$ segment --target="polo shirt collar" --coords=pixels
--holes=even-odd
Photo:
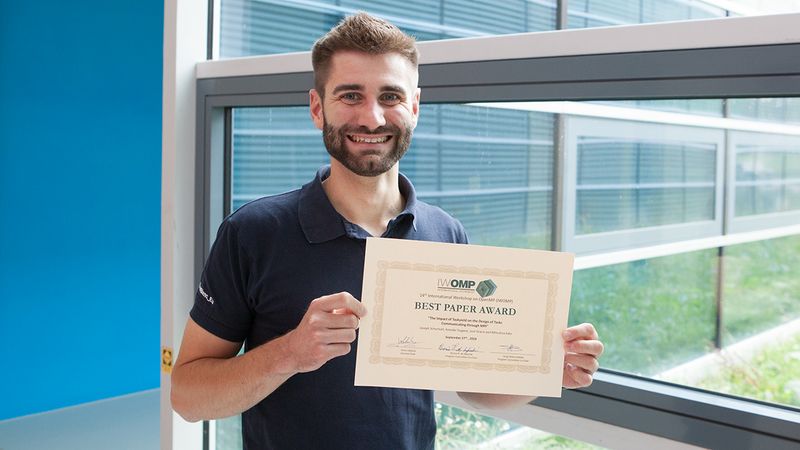
[[[298,211],[300,225],[306,238],[309,243],[323,243],[347,234],[346,227],[346,220],[335,210],[323,188],[322,183],[330,174],[330,166],[326,165],[320,168],[317,172],[315,179],[301,188]],[[399,178],[399,189],[406,201],[405,209],[394,219],[389,224],[389,231],[405,216],[410,216],[414,230],[417,228],[418,204],[414,187],[408,178],[400,173]]]

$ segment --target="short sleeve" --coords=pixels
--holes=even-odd
[[[223,222],[218,231],[217,236],[207,259],[195,297],[194,305],[190,312],[191,318],[200,326],[220,338],[234,342],[243,342],[247,336],[253,319],[253,311],[247,296],[247,286],[250,269],[250,261],[241,245],[236,226],[228,218]]]
[[[462,224],[459,220],[455,219],[457,227],[457,243],[464,244],[468,244],[469,240],[466,232],[465,229]]]

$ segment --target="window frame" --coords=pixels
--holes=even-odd
[[[492,101],[591,100],[800,96],[800,30],[796,27],[800,14],[626,26],[606,29],[574,30],[420,43],[421,52],[432,49],[419,68],[424,103],[463,103]],[[539,398],[532,404],[570,414],[695,445],[716,448],[795,448],[800,441],[800,409],[767,404],[602,370],[590,388],[564,392],[561,399]],[[312,79],[308,52],[302,53],[199,63],[197,67],[196,154],[196,191],[195,280],[199,280],[203,263],[229,200],[230,108],[245,106],[306,106]],[[564,191],[564,162],[557,153],[554,157],[553,224],[564,224],[564,209],[559,197]],[[564,249],[564,234],[553,233],[553,249]],[[510,43],[512,48],[498,47],[498,42]],[[726,197],[726,211],[730,211],[730,196]],[[737,234],[725,234],[731,240],[737,240]]]
[[[724,130],[716,129],[691,127],[683,125],[667,125],[671,131],[681,131],[680,135],[673,138],[660,135],[665,125],[653,123],[624,121],[624,128],[614,127],[613,132],[608,132],[603,123],[620,122],[615,119],[586,118],[569,116],[566,120],[565,150],[566,168],[565,173],[566,179],[564,196],[562,201],[565,212],[563,233],[564,239],[563,250],[574,252],[581,255],[621,250],[659,244],[721,235],[723,230],[723,194],[725,142]],[[582,134],[591,132],[600,137],[641,139],[646,140],[652,136],[654,140],[661,142],[673,141],[679,144],[689,141],[715,144],[714,157],[715,162],[713,186],[715,202],[710,220],[698,221],[580,234],[576,233],[577,203],[577,177],[578,165],[577,148],[578,130]]]
[[[800,224],[800,210],[795,210],[740,216],[736,216],[736,188],[740,186],[736,178],[737,172],[737,160],[739,153],[738,149],[741,144],[747,145],[756,142],[757,132],[739,132],[733,131],[729,137],[729,152],[728,171],[731,181],[727,186],[727,196],[729,200],[729,205],[727,209],[727,217],[728,229],[731,233],[751,231],[780,226],[788,226],[794,224]],[[773,134],[765,134],[759,139],[765,140],[769,144],[773,143],[782,144],[777,135]],[[800,134],[789,135],[800,143]],[[800,153],[800,147],[794,151]]]

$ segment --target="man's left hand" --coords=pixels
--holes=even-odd
[[[593,325],[589,323],[584,323],[566,329],[562,334],[566,353],[564,362],[562,386],[569,389],[586,387],[592,384],[594,373],[598,370],[599,364],[597,359],[603,352],[604,347]]]

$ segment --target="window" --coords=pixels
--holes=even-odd
[[[288,1],[266,0],[222,0],[220,11],[220,54],[221,58],[292,52],[309,50],[317,38],[325,33],[346,15],[362,10],[387,18],[404,31],[413,35],[421,41],[551,30],[555,29],[557,4],[555,0],[509,0],[501,2],[490,2],[471,0],[415,0],[403,2],[350,0],[340,1],[322,0],[316,1],[296,0]]]
[[[678,0],[656,1],[620,0],[611,1],[589,0],[569,0],[569,28],[586,28],[604,26],[669,21],[673,21],[724,17],[730,14],[740,15],[716,5],[714,1],[696,1]],[[729,6],[735,8],[739,2],[727,2]]]
[[[424,105],[421,109],[421,121],[415,132],[411,147],[401,163],[401,171],[413,181],[420,199],[449,211],[463,222],[473,243],[550,249],[550,223],[552,195],[553,115],[548,113],[508,110],[456,104]],[[232,208],[236,209],[247,201],[296,188],[308,182],[316,170],[330,158],[321,146],[321,134],[310,121],[307,107],[239,108],[233,112],[233,171]]]
[[[608,349],[602,361],[605,368],[800,407],[800,399],[784,392],[792,389],[789,376],[776,388],[774,374],[767,370],[800,336],[800,325],[785,329],[781,337],[770,338],[776,325],[800,323],[800,309],[795,307],[800,286],[791,275],[800,265],[800,242],[795,236],[727,247],[724,266],[717,247],[576,271],[572,299],[571,322],[592,321],[601,330]],[[784,161],[798,145],[793,135],[730,132],[724,128],[675,125],[676,115],[654,115],[653,122],[590,117],[597,109],[563,116],[564,150],[567,157],[564,205],[575,205],[563,215],[575,221],[565,237],[565,246],[581,254],[639,247],[649,244],[722,234],[723,173],[727,131],[731,137],[728,155],[736,159],[738,190],[743,142],[772,143],[781,150],[779,162],[746,167],[789,168]],[[473,243],[550,249],[556,117],[533,102],[513,104],[426,104],[411,147],[400,168],[414,182],[421,199],[444,208],[463,222]],[[328,157],[321,146],[321,133],[311,124],[307,107],[233,108],[232,175],[232,209],[256,198],[296,188],[307,182]],[[657,101],[638,105],[605,103],[611,112],[676,109]],[[473,415],[443,406],[438,413],[455,415],[445,423],[462,423]],[[692,121],[698,108],[691,101],[682,103],[684,119]],[[761,336],[762,344],[749,344],[746,350],[736,342],[751,336]],[[216,428],[225,438],[231,439],[231,422],[221,422]],[[783,189],[783,204],[798,200],[798,193]],[[735,376],[744,369],[752,371],[745,382]],[[456,427],[442,433],[453,440]],[[763,359],[763,367],[744,362]]]
[[[583,253],[632,247],[721,233],[721,206],[722,164],[724,132],[718,129],[699,128],[661,123],[570,117],[566,122],[567,177],[565,206],[571,218],[567,219],[565,249]]]
[[[756,2],[740,0],[727,1],[709,0],[665,0],[659,1],[615,0],[507,0],[500,2],[473,0],[413,0],[404,2],[351,0],[220,0],[218,27],[219,39],[218,57],[223,58],[308,51],[316,39],[327,31],[346,15],[362,10],[387,18],[420,41],[501,35],[571,28],[586,28],[645,23],[757,15],[800,11],[800,2]]]
[[[733,199],[733,227],[740,229],[750,229],[762,227],[765,221],[782,221],[788,224],[800,222],[800,135],[783,135],[739,132],[731,135],[732,147],[731,164],[735,167],[734,178],[729,194]]]
[[[493,61],[481,54],[470,62],[436,62],[420,67],[425,103],[413,146],[400,168],[414,181],[422,199],[442,206],[463,221],[474,243],[572,250],[579,254],[570,320],[596,322],[609,348],[602,362],[607,369],[590,389],[565,393],[561,400],[539,399],[537,405],[707,447],[725,448],[742,441],[768,449],[797,445],[799,419],[791,378],[779,378],[783,385],[752,388],[753,374],[732,366],[730,361],[747,360],[750,368],[759,363],[759,379],[778,380],[770,368],[797,346],[797,287],[790,275],[797,272],[797,155],[798,141],[797,108],[798,44],[782,44],[715,48],[697,48]],[[292,188],[308,181],[326,157],[305,109],[310,77],[306,72],[201,79],[198,88],[200,122],[209,130],[200,148],[200,178],[206,180],[204,230],[213,229],[223,214],[214,211],[222,198],[231,209],[252,198]],[[593,30],[580,30],[584,42],[591,42]],[[702,28],[738,23],[722,21]],[[763,18],[765,27],[779,19]],[[782,360],[791,369],[794,360]]]
[[[511,421],[480,414],[442,403],[435,402],[434,413],[439,427],[436,438],[436,448],[442,450],[458,450],[468,448],[475,448],[491,450],[527,449],[603,450],[602,448],[581,441],[523,426]],[[228,419],[217,420],[214,436],[215,449],[220,450],[238,450],[242,448],[241,420],[239,415]]]

